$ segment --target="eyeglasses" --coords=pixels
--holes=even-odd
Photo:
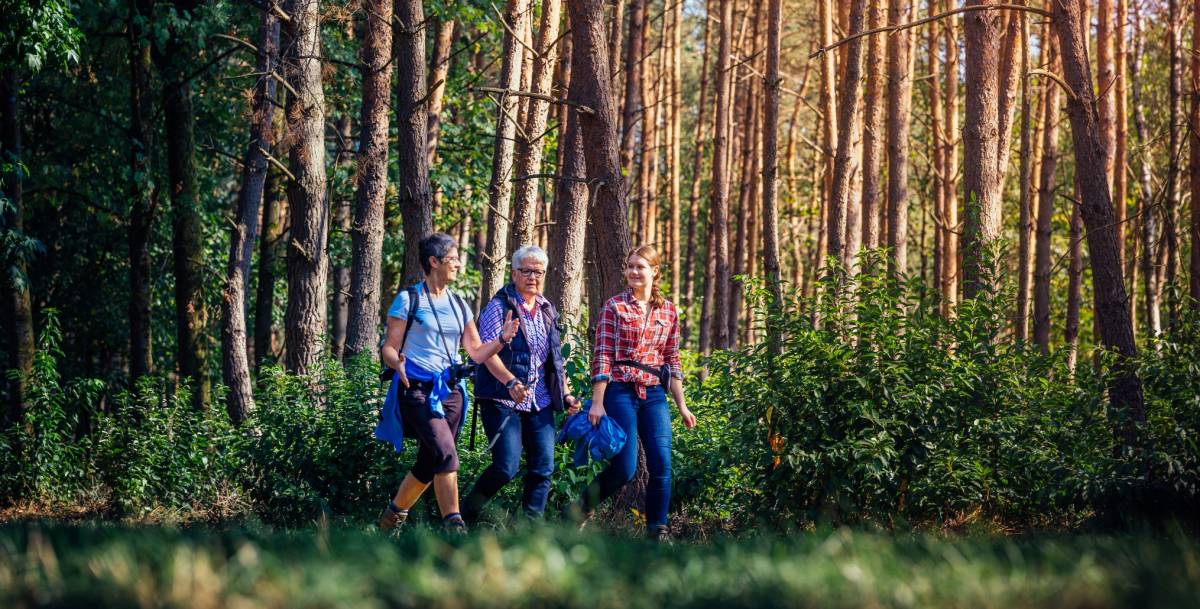
[[[546,271],[538,269],[518,268],[515,270],[521,275],[526,278],[540,279],[545,275]]]

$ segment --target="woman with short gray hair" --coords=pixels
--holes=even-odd
[[[544,512],[552,475],[555,431],[554,412],[566,408],[569,414],[579,410],[579,402],[569,391],[565,375],[565,363],[561,354],[557,310],[541,293],[548,262],[547,254],[537,245],[522,245],[512,256],[511,282],[503,287],[488,302],[479,315],[480,339],[486,342],[501,332],[503,320],[508,316],[520,321],[519,330],[498,354],[484,361],[475,373],[475,396],[489,441],[493,461],[480,476],[463,502],[462,515],[469,525],[477,520],[484,506],[519,470],[521,452],[525,451],[526,465],[523,494],[523,510],[528,517],[539,518]]]

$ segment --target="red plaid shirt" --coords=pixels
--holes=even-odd
[[[682,379],[679,351],[680,334],[677,307],[669,301],[647,314],[645,306],[637,303],[630,290],[626,289],[606,302],[599,317],[591,369],[593,382],[606,381],[635,383],[638,396],[644,400],[646,387],[660,384],[658,377],[646,371],[626,365],[615,365],[616,360],[631,360],[653,368],[659,368],[665,363],[670,365],[672,376]]]

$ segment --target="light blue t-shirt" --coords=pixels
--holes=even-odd
[[[415,315],[415,321],[411,321],[403,353],[412,363],[432,372],[439,372],[454,363],[461,362],[460,352],[461,340],[466,324],[474,319],[469,306],[461,308],[455,303],[448,288],[440,297],[431,300],[423,281],[414,286],[419,295],[419,303]],[[402,290],[394,299],[388,311],[388,316],[408,321],[409,305],[408,290]],[[447,348],[454,357],[453,363],[447,357]],[[439,320],[443,338],[438,336]],[[466,309],[466,319],[463,319],[462,309]],[[436,319],[431,305],[436,308]]]

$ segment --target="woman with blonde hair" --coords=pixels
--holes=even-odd
[[[664,298],[659,287],[660,255],[652,246],[644,245],[633,249],[625,257],[624,276],[627,288],[606,302],[599,316],[591,369],[594,397],[587,417],[596,426],[603,416],[609,416],[625,431],[628,438],[622,450],[588,488],[578,506],[584,514],[590,514],[598,504],[614,494],[634,477],[639,437],[644,447],[649,477],[645,510],[648,535],[661,541],[669,536],[667,522],[671,480],[671,422],[666,397],[668,390],[687,429],[694,427],[697,419],[686,406],[679,355],[679,320],[676,306]]]

